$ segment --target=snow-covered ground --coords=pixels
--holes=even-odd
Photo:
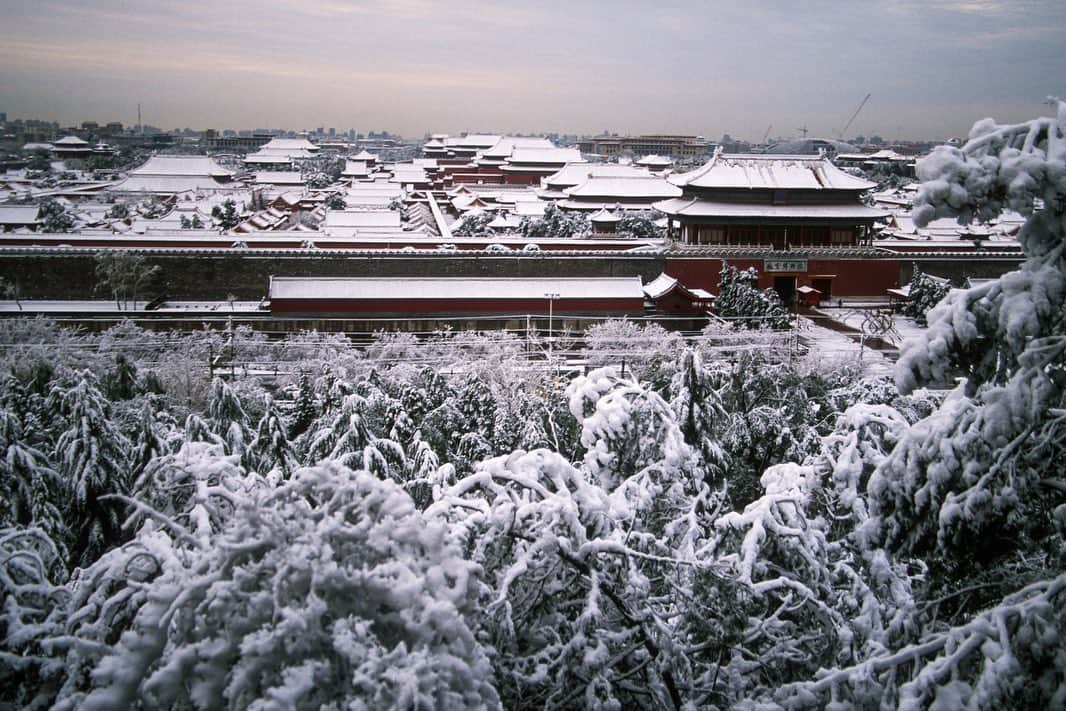
[[[851,334],[835,331],[805,317],[799,317],[798,322],[798,329],[801,339],[808,348],[811,355],[825,361],[837,360],[842,361],[860,361],[866,375],[892,377],[895,352],[887,353],[870,347],[860,341],[857,334]]]
[[[883,340],[891,342],[898,348],[906,340],[924,333],[925,327],[921,326],[911,318],[889,309],[887,303],[876,306],[872,303],[861,303],[844,301],[842,307],[832,306],[820,306],[817,310],[839,323],[859,331],[863,330],[864,322],[869,323],[868,328],[873,328],[875,335],[879,335]],[[877,310],[880,323],[869,322],[870,310]],[[887,330],[883,330],[885,326],[889,326]]]

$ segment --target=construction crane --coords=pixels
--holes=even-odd
[[[797,131],[801,132],[803,139],[806,140],[809,131],[805,124],[804,126],[796,129]]]
[[[860,103],[858,107],[851,116],[838,134],[838,139],[843,141],[844,133],[848,130],[871,96],[869,92]]]
[[[761,145],[766,145],[770,131],[772,130],[772,122],[767,128],[762,139]]]

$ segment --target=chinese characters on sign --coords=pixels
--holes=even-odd
[[[807,259],[784,259],[776,258],[774,259],[764,259],[764,272],[807,272]]]

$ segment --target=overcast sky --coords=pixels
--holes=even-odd
[[[42,118],[68,124],[85,120],[135,122],[138,101],[146,123],[166,128],[355,128],[361,132],[385,129],[414,137],[431,131],[680,133],[760,139],[771,123],[771,136],[793,137],[803,125],[814,135],[835,137],[867,93],[873,94],[847,133],[935,139],[964,134],[976,119],[1022,120],[1046,111],[1046,95],[1066,96],[1066,0],[936,2],[917,0],[744,0],[578,0],[540,2],[403,0],[132,0],[0,0],[0,110],[12,118]]]

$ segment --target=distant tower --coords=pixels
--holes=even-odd
[[[138,113],[137,121],[138,127],[141,135],[143,136],[144,130],[141,115],[141,106],[139,102],[137,105],[137,115]]]

